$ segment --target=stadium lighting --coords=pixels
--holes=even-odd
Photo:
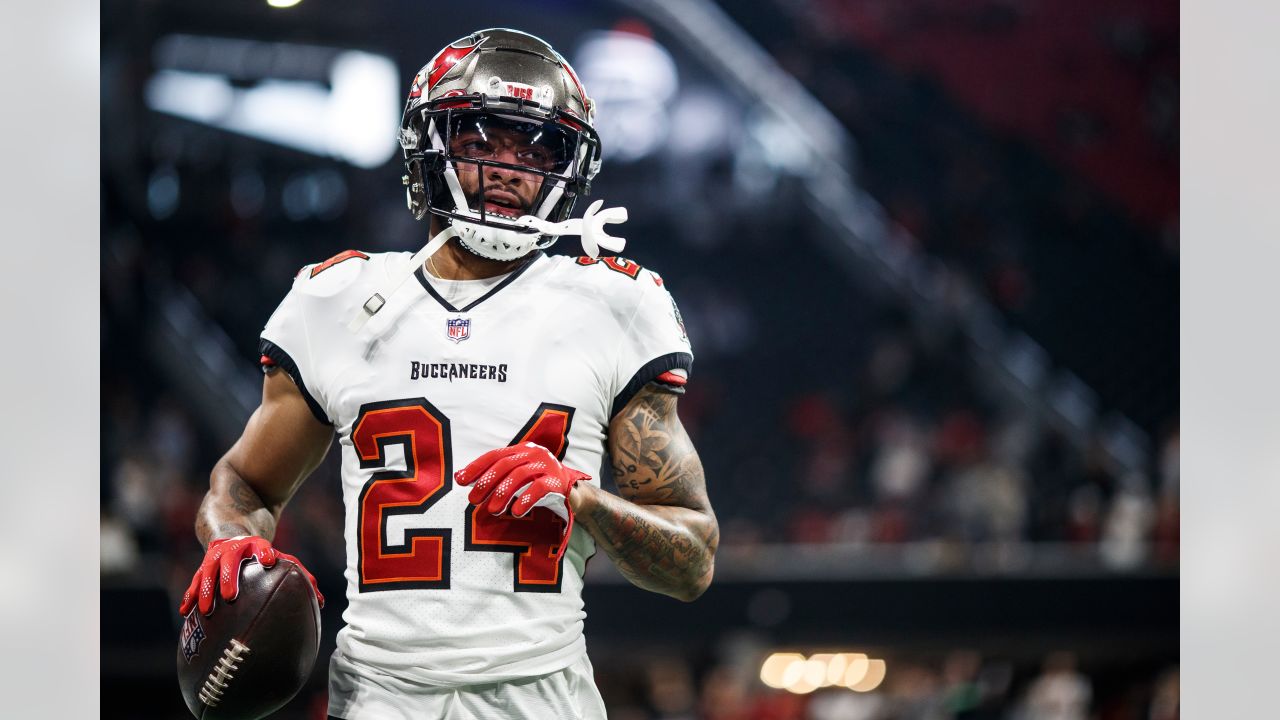
[[[867,675],[869,670],[870,660],[866,655],[858,653],[847,655],[848,658],[843,677],[840,684],[846,687],[851,688],[860,683]]]
[[[807,662],[802,656],[801,659],[788,664],[781,678],[782,687],[789,690],[794,687],[803,682],[804,672]]]
[[[827,666],[827,676],[823,686],[839,685],[843,683],[847,671],[851,665],[860,661],[865,663],[867,657],[860,653],[840,653],[833,656]]]
[[[881,684],[885,677],[887,668],[884,660],[878,659],[869,659],[867,672],[860,682],[848,687],[855,692],[868,692],[875,689]]]
[[[610,151],[609,159],[626,163],[637,160],[656,151],[667,137],[670,129],[669,105],[680,89],[675,60],[668,50],[648,36],[622,31],[603,31],[588,34],[577,52],[573,63],[580,73],[583,83],[592,89],[593,99],[600,109],[595,128]]]
[[[172,36],[161,42],[159,69],[148,81],[145,91],[146,104],[154,110],[317,155],[337,158],[363,168],[375,168],[388,160],[399,148],[395,132],[399,119],[399,83],[397,67],[389,57],[354,50],[278,43],[271,44],[232,39]],[[260,67],[245,63],[252,82],[230,77],[231,65],[200,67],[191,58],[205,59],[211,57],[274,58],[276,62],[309,69],[314,77],[296,78],[267,62]]]
[[[826,676],[826,662],[822,659],[815,656],[804,663],[801,681],[795,685],[789,688],[792,692],[803,693],[811,692],[821,687]]]
[[[784,678],[792,665],[804,661],[804,656],[797,653],[774,653],[767,658],[761,667],[760,676],[763,683],[770,687],[780,689],[786,685]]]
[[[818,688],[818,683],[812,682],[814,673],[810,671],[811,660],[803,660],[792,664],[788,668],[784,678],[785,683],[783,689],[794,694],[809,694]]]
[[[267,4],[272,7],[279,8],[288,8],[293,7],[299,4],[302,0],[267,0]]]
[[[826,687],[832,684],[827,681],[831,664],[837,655],[829,653],[820,653],[811,656],[809,659],[810,667],[806,669],[807,678],[820,687]]]
[[[840,686],[861,693],[869,692],[880,686],[886,675],[886,662],[881,659],[872,659],[861,653],[818,653],[808,657],[798,653],[779,653],[770,654],[761,666],[760,677],[763,684],[776,689],[782,689],[795,694],[807,694],[824,687]]]

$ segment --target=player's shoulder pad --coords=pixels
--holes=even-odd
[[[357,289],[366,284],[375,283],[386,274],[388,263],[394,262],[402,253],[368,253],[354,249],[341,252],[321,262],[307,265],[300,270],[294,280],[293,291],[306,296],[321,298],[334,297]]]
[[[664,279],[657,271],[642,266],[634,261],[619,257],[602,257],[595,259],[588,257],[562,257],[563,273],[580,284],[580,290],[590,293],[612,307],[623,325],[633,330],[639,327],[652,326],[655,333],[665,337],[669,331],[678,333],[679,342],[687,346],[688,342],[683,319]]]
[[[665,282],[657,272],[642,266],[634,260],[616,256],[604,256],[597,258],[586,256],[564,258],[566,273],[576,280],[612,296],[623,298],[633,298],[644,294],[652,287],[665,288]]]

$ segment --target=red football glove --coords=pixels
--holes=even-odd
[[[227,602],[233,601],[238,594],[241,564],[251,559],[257,560],[263,567],[272,568],[280,557],[292,561],[306,575],[315,590],[320,606],[324,606],[324,599],[318,589],[314,576],[293,556],[276,550],[267,539],[256,536],[240,536],[213,540],[208,546],[205,557],[185,593],[179,609],[180,615],[185,616],[197,605],[201,614],[207,615],[213,610],[215,590],[220,589],[221,598]]]
[[[564,538],[556,553],[557,561],[565,553],[574,522],[573,514],[567,498],[571,490],[580,480],[589,479],[589,475],[563,465],[545,448],[532,442],[492,450],[482,455],[454,475],[458,485],[473,486],[467,500],[475,507],[485,503],[486,509],[494,515],[509,514],[516,517],[524,517],[536,507],[545,507],[565,521]]]

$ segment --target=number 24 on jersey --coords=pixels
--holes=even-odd
[[[450,585],[450,554],[452,528],[417,528],[405,530],[403,545],[394,546],[387,543],[387,520],[395,515],[424,513],[454,488],[449,419],[422,397],[364,404],[354,424],[351,439],[362,469],[386,468],[388,448],[397,444],[403,448],[406,470],[376,470],[360,491],[357,535],[359,586],[361,592],[397,589],[447,589]],[[554,554],[562,540],[563,522],[550,512],[534,512],[525,517],[496,516],[468,504],[465,520],[465,551],[512,553],[514,592],[560,592],[562,564]],[[531,441],[541,445],[563,460],[574,408],[543,402],[510,444]]]

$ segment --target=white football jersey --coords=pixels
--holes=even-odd
[[[589,534],[577,528],[561,563],[553,561],[563,524],[548,508],[537,508],[525,519],[497,518],[468,506],[468,488],[455,486],[452,474],[486,451],[525,440],[538,442],[599,484],[608,423],[645,383],[656,380],[680,386],[693,360],[678,309],[659,275],[624,259],[538,256],[465,307],[455,308],[443,299],[420,268],[396,296],[399,302],[381,331],[352,332],[347,325],[374,292],[384,293],[409,271],[410,253],[367,254],[351,251],[303,269],[262,333],[263,361],[284,368],[292,377],[317,417],[333,426],[341,442],[348,607],[332,665],[335,673],[376,679],[379,686],[410,694],[414,685],[456,686],[505,681],[556,672],[583,656],[583,567],[596,548]]]

